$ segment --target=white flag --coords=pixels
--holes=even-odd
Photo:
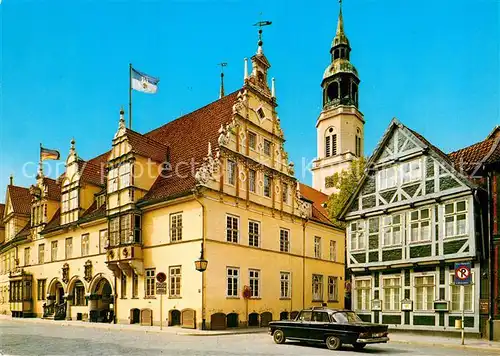
[[[157,90],[159,79],[150,76],[144,73],[138,71],[132,68],[131,75],[131,80],[132,88],[138,91],[154,94],[158,91]]]

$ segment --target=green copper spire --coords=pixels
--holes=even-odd
[[[339,1],[340,7],[338,21],[336,33],[336,35],[332,43],[332,47],[334,47],[343,44],[349,46],[349,41],[344,31],[343,17],[342,10],[342,0]]]

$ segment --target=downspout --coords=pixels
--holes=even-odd
[[[113,323],[116,324],[117,324],[117,303],[118,299],[117,294],[117,278],[115,273],[113,273],[114,277],[114,310]]]
[[[198,192],[196,188],[193,191],[193,196],[196,201],[200,204],[202,211],[202,253],[206,258],[206,246],[205,242],[206,238],[206,211],[205,206],[202,202],[197,195]],[[201,293],[202,303],[201,307],[202,315],[202,322],[201,329],[206,331],[206,313],[205,309],[206,305],[205,295],[206,283],[206,275],[205,277],[206,270],[202,272],[202,284]]]
[[[306,231],[307,219],[304,218],[303,224],[303,238],[302,249],[303,253],[302,260],[302,284],[303,288],[302,299],[302,309],[305,309],[305,296],[306,292],[305,287],[306,289],[305,282],[305,273],[306,253],[305,249],[306,243]]]

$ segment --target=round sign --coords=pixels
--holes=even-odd
[[[457,278],[461,280],[465,280],[468,279],[471,273],[470,268],[467,266],[460,266],[455,270],[455,274]]]
[[[166,277],[167,278],[165,273],[161,272],[159,272],[156,276],[157,281],[160,283],[162,283],[166,281]]]

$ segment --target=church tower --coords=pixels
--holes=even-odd
[[[322,105],[323,109],[316,123],[317,133],[317,157],[313,164],[312,171],[314,188],[330,195],[334,190],[331,186],[331,176],[336,173],[348,168],[353,159],[363,156],[364,134],[364,120],[363,115],[358,108],[358,88],[360,80],[356,68],[350,63],[350,56],[351,48],[344,30],[342,7],[340,7],[337,30],[330,49],[331,61],[324,73],[321,85],[323,92]]]

